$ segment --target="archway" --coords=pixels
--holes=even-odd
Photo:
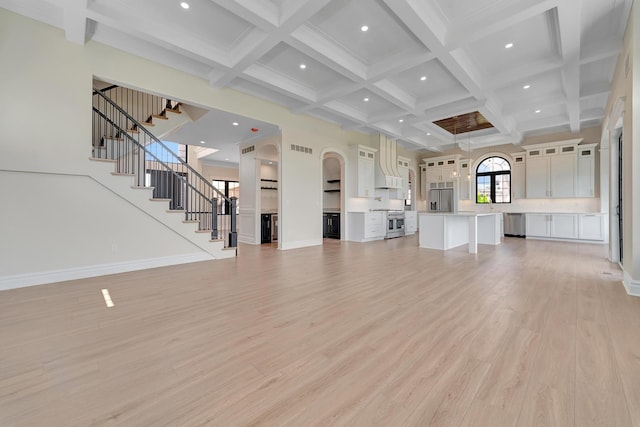
[[[322,187],[322,239],[335,239],[342,240],[346,237],[345,229],[346,221],[345,198],[345,160],[344,156],[336,151],[326,150],[322,156],[322,175],[321,179]]]

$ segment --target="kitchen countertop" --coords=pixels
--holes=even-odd
[[[462,211],[457,212],[420,212],[419,215],[425,215],[448,216],[463,216],[468,217],[477,216],[500,215],[503,213],[499,212],[482,212]]]

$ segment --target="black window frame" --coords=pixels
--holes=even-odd
[[[229,191],[229,183],[235,183],[239,185],[239,181],[232,180],[212,179],[212,184],[215,182],[224,182],[224,194],[227,199],[230,198]],[[217,202],[222,206],[219,213],[221,215],[229,215],[231,210],[231,206],[230,202],[226,200]]]
[[[508,194],[509,198],[508,201],[496,202],[496,176],[509,175],[509,185],[511,185],[511,164],[505,157],[495,155],[494,156],[490,156],[482,160],[477,166],[475,175],[476,185],[475,204],[511,204],[511,190]],[[478,170],[485,160],[497,158],[505,161],[509,167],[509,170],[486,172],[479,172]],[[482,202],[478,201],[479,192],[478,189],[479,188],[478,181],[480,177],[490,177],[490,192],[489,194],[490,202]]]

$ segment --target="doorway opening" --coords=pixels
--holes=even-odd
[[[322,187],[323,191],[322,206],[322,235],[324,239],[334,239],[341,240],[344,233],[344,226],[345,219],[343,210],[345,193],[344,188],[344,159],[340,154],[333,152],[328,152],[323,155],[322,166]]]

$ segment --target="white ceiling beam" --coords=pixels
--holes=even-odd
[[[112,17],[87,9],[88,18],[129,35],[146,41],[153,44],[200,61],[218,69],[228,70],[231,66],[231,58],[227,52],[217,48],[197,37],[189,36],[180,32],[179,28],[165,27],[155,22],[149,22],[121,13],[113,13]]]
[[[315,102],[315,92],[309,88],[283,76],[266,67],[255,64],[250,66],[243,72],[242,77],[255,83],[269,86],[271,89],[304,102]]]
[[[434,54],[423,49],[412,49],[414,50],[400,52],[373,64],[369,68],[367,74],[368,81],[375,81],[385,79],[403,72],[420,65],[425,64],[435,58]]]
[[[217,88],[221,88],[227,86],[232,80],[240,75],[246,68],[255,63],[277,45],[287,39],[292,32],[302,25],[331,0],[308,0],[296,2],[295,11],[291,8],[291,13],[268,33],[255,29],[246,36],[236,49],[234,49],[233,64],[230,71],[216,81],[210,82],[210,85]],[[249,7],[255,3],[265,4],[270,2],[254,0],[244,0]],[[251,13],[262,10],[261,8],[251,9]]]
[[[367,86],[370,90],[377,95],[382,97],[388,101],[401,108],[407,110],[414,110],[416,102],[415,98],[408,94],[388,80],[383,80]]]
[[[367,66],[353,56],[343,48],[314,29],[306,25],[302,25],[290,34],[291,36],[288,41],[294,47],[337,72],[350,79],[357,81],[365,80],[367,76]]]
[[[501,31],[514,25],[541,14],[557,6],[560,0],[547,0],[536,2],[529,0],[503,0],[491,3],[491,6],[484,9],[478,13],[471,14],[460,20],[452,22],[451,28],[454,29],[447,36],[446,46],[448,50],[453,50],[464,46],[481,39],[491,34]]]
[[[562,71],[563,77],[563,84],[567,99],[567,110],[569,117],[569,121],[571,132],[579,132],[580,128],[580,106],[579,102],[580,94],[580,50],[581,45],[580,36],[581,36],[580,13],[581,4],[580,0],[565,0],[558,5],[558,13],[557,15],[559,28],[561,53],[565,64]]]
[[[546,59],[532,63],[522,64],[490,77],[487,81],[487,85],[493,90],[497,90],[505,88],[512,85],[523,83],[526,81],[532,81],[535,77],[554,71],[560,71],[562,68],[562,60],[559,58],[555,58],[551,59]]]
[[[64,27],[66,40],[77,44],[84,45],[87,40],[88,21],[87,14],[87,0],[66,0],[64,7]]]
[[[599,40],[597,44],[591,44],[587,46],[581,46],[581,53],[580,62],[582,65],[610,58],[619,54],[622,48],[621,44],[619,39],[610,38],[608,39]]]
[[[275,4],[268,1],[258,0],[212,0],[213,2],[255,26],[268,33],[278,27],[279,20],[279,11]]]

